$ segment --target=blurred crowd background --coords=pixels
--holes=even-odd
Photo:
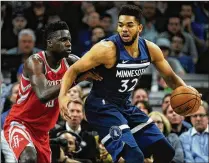
[[[70,29],[72,40],[72,53],[80,57],[84,55],[94,44],[103,39],[116,33],[118,11],[122,4],[134,4],[140,6],[143,12],[143,16],[141,20],[143,27],[142,37],[155,43],[160,47],[165,57],[175,72],[189,85],[193,86],[203,94],[202,98],[204,102],[201,105],[199,113],[185,119],[185,118],[174,113],[170,105],[170,94],[172,91],[151,65],[141,80],[141,85],[132,94],[132,101],[134,105],[138,106],[153,119],[164,134],[175,148],[176,154],[173,162],[177,163],[186,162],[194,162],[208,158],[208,137],[206,140],[205,133],[208,134],[208,112],[209,90],[209,2],[200,1],[186,2],[180,1],[176,2],[132,1],[127,2],[111,1],[50,1],[46,2],[40,1],[33,2],[27,1],[1,1],[1,91],[1,99],[0,108],[2,112],[1,117],[2,125],[11,107],[15,102],[18,91],[19,83],[19,79],[21,75],[24,61],[31,55],[45,49],[44,28],[49,23],[61,20],[66,21]],[[61,144],[66,156],[67,154],[71,159],[94,162],[111,162],[111,157],[100,142],[96,131],[93,130],[86,120],[82,102],[74,101],[70,107],[72,121],[66,122],[60,118],[55,127],[50,133],[51,138],[53,138],[55,143]],[[69,95],[78,97],[84,101],[90,90],[92,85],[90,82],[83,82],[69,91]],[[54,157],[60,157],[63,155],[55,150]],[[194,138],[195,134],[194,129],[202,134]],[[195,152],[189,145],[196,147],[200,150]],[[65,138],[69,143],[62,142],[59,138]],[[151,157],[144,162],[153,162]],[[196,159],[192,156],[198,155]],[[186,138],[191,137],[191,140]]]

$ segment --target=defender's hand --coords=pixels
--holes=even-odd
[[[59,96],[58,99],[59,105],[60,113],[63,119],[67,121],[67,120],[71,119],[68,112],[68,105],[70,101],[71,101],[69,96],[65,95],[66,96]]]
[[[76,82],[78,82],[78,83],[82,81],[86,80],[90,81],[88,80],[92,81],[90,80],[95,80],[99,81],[97,80],[101,81],[103,78],[97,73],[93,71],[89,71],[87,72],[86,72],[77,78]]]

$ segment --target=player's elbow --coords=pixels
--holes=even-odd
[[[38,97],[38,98],[42,104],[44,104],[48,102],[49,101],[45,96],[41,95],[39,96]]]

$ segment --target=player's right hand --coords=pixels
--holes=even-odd
[[[59,96],[58,99],[59,105],[60,113],[63,119],[67,121],[71,119],[69,115],[68,109],[68,105],[70,102],[71,101],[69,96],[65,95],[61,96]]]

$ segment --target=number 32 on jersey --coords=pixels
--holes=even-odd
[[[138,81],[138,78],[135,78],[131,80],[129,79],[125,80],[121,80],[121,88],[117,90],[120,92],[128,92],[133,90],[136,85]]]

